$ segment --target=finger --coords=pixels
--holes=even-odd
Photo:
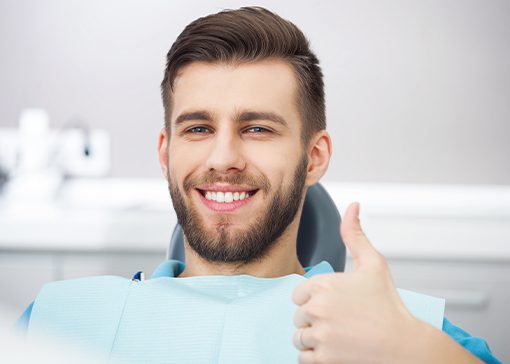
[[[360,206],[358,202],[354,202],[348,207],[344,215],[340,228],[340,232],[343,240],[353,259],[356,270],[365,265],[369,265],[372,263],[378,262],[380,258],[379,253],[374,248],[362,230],[359,218],[359,214]]]
[[[314,283],[313,277],[312,279],[307,279],[296,287],[293,291],[292,295],[292,299],[295,304],[300,306],[308,302],[311,297],[311,288]]]
[[[313,350],[302,350],[304,351],[300,351],[298,357],[298,363],[301,364],[311,364],[315,362],[314,360],[315,360],[314,356],[315,354]]]
[[[309,350],[315,348],[318,343],[315,338],[313,334],[312,327],[309,326],[304,328],[300,328],[295,331],[293,338],[293,343],[295,347],[299,350]]]
[[[310,326],[313,322],[311,321],[313,321],[305,304],[297,309],[294,315],[293,320],[294,324],[297,328]]]

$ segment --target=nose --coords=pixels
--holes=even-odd
[[[207,159],[206,166],[208,170],[214,170],[220,173],[229,173],[233,171],[243,171],[246,165],[246,162],[243,156],[241,142],[234,132],[224,130],[224,131],[218,133],[211,144],[211,148],[209,151],[209,155]]]

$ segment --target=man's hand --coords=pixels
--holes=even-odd
[[[374,249],[362,230],[359,219],[359,203],[354,203],[349,206],[345,213],[340,231],[344,242],[351,254],[354,264],[354,272],[316,275],[296,288],[293,293],[293,301],[299,306],[293,320],[297,328],[293,341],[295,346],[300,350],[299,363],[398,363],[439,362],[435,359],[470,359],[454,362],[471,362],[472,357],[452,340],[440,331],[413,317],[403,304],[394,285],[387,263],[383,256]],[[444,355],[436,355],[435,350],[443,350]]]

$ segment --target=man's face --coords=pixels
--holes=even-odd
[[[301,123],[297,105],[297,83],[291,66],[281,61],[268,60],[236,65],[196,62],[186,66],[180,71],[174,83],[171,119],[171,134],[168,140],[168,182],[175,210],[189,244],[201,257],[209,261],[232,263],[248,263],[264,256],[295,218],[300,206],[303,193],[308,161],[301,139]]]

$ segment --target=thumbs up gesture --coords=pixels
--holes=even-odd
[[[300,350],[298,363],[374,363],[467,362],[479,362],[445,334],[429,325],[413,317],[403,304],[394,285],[387,263],[383,256],[375,250],[361,228],[359,217],[359,203],[353,203],[346,210],[340,230],[343,240],[353,259],[354,271],[346,273],[337,273],[317,275],[299,285],[293,292],[293,302],[299,306],[294,317],[294,323],[297,329],[293,339],[294,345]]]

